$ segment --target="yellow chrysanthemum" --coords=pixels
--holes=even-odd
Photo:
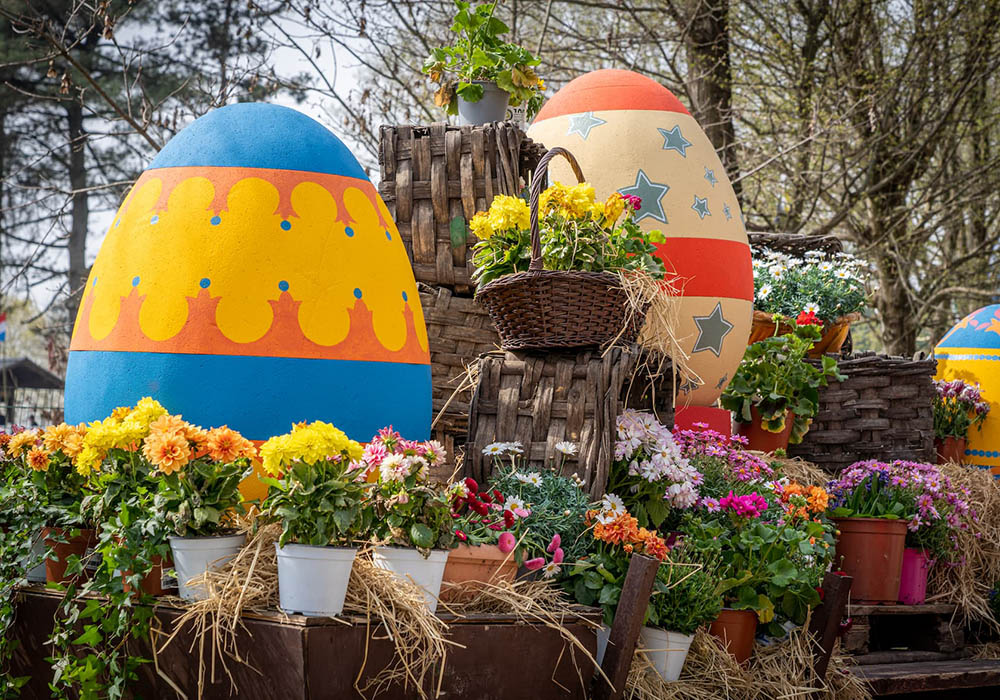
[[[157,419],[167,414],[167,410],[158,402],[150,397],[144,397],[137,403],[135,408],[129,413],[128,420],[141,424],[146,430]]]
[[[13,436],[10,440],[6,448],[7,455],[11,457],[19,457],[24,452],[25,448],[34,446],[39,437],[39,432],[33,429],[23,431]]]
[[[469,225],[470,230],[479,240],[487,240],[493,236],[494,231],[489,221],[488,214],[484,212],[479,212],[470,220]]]
[[[77,472],[84,476],[89,475],[92,471],[99,470],[106,453],[91,446],[85,445],[76,457],[74,461]]]
[[[363,449],[360,444],[348,438],[345,433],[329,423],[318,421],[307,425],[297,424],[290,433],[273,437],[262,445],[260,451],[263,467],[269,474],[280,475],[293,462],[298,460],[308,463],[313,463],[337,455],[345,455],[352,460],[360,459],[363,453]]]
[[[488,215],[488,223],[493,231],[524,230],[530,227],[530,211],[526,202],[521,198],[505,195],[497,195],[492,202]]]
[[[132,411],[131,407],[125,406],[115,407],[111,413],[109,417],[113,422],[119,422],[125,419]]]

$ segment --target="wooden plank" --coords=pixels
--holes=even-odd
[[[957,606],[948,604],[926,604],[924,605],[851,605],[848,610],[850,614],[859,616],[864,615],[872,616],[889,615],[925,615],[929,614],[942,615],[952,615],[955,611]]]
[[[852,577],[826,573],[822,585],[824,596],[823,604],[814,611],[810,624],[810,631],[814,640],[814,670],[816,674],[816,683],[818,687],[825,676],[834,647],[839,634],[841,621],[849,599]]]
[[[881,696],[920,692],[941,691],[983,687],[1000,687],[1000,660],[981,660],[975,661],[959,660],[952,661],[871,665],[854,667],[850,671],[868,682],[874,694]]]
[[[601,668],[608,679],[596,675],[591,698],[595,700],[618,700],[624,696],[626,682],[660,562],[654,558],[636,554],[631,557],[628,571],[623,586]]]
[[[950,653],[918,650],[900,650],[878,651],[851,657],[851,662],[857,665],[868,665],[891,664],[926,662],[948,661],[969,658],[973,652],[970,648]]]

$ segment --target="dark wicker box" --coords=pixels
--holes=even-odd
[[[820,390],[819,412],[801,444],[790,446],[789,455],[804,458],[834,473],[859,460],[876,459],[885,461],[898,459],[931,462],[935,461],[933,418],[934,389],[932,379],[936,371],[936,361],[920,355],[913,359],[864,353],[839,359],[839,368],[848,379]]]
[[[471,295],[474,290],[471,281],[471,249],[476,240],[468,230],[467,223],[476,212],[487,209],[496,194],[520,194],[541,153],[513,122],[498,122],[482,126],[450,126],[442,123],[428,126],[383,126],[380,133],[380,154],[381,178],[379,192],[393,216],[412,262],[417,281],[447,287],[459,293]]]
[[[479,357],[478,382],[473,395],[465,460],[465,473],[481,480],[488,478],[493,466],[492,459],[481,453],[489,443],[518,441],[524,445],[524,455],[531,466],[551,466],[561,457],[554,448],[559,441],[569,441],[577,444],[579,453],[567,460],[562,472],[567,474],[575,472],[584,480],[586,490],[595,497],[602,496],[613,456],[616,418],[625,407],[654,410],[663,423],[673,425],[672,369],[669,363],[657,364],[647,354],[633,346],[628,348],[615,347],[603,354],[599,351],[564,353],[493,352]]]

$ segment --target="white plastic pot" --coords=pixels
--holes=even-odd
[[[398,547],[375,547],[373,554],[373,560],[376,566],[393,572],[399,579],[411,581],[423,589],[425,601],[432,613],[436,610],[449,550],[432,550],[426,559],[417,549]]]
[[[189,586],[187,582],[211,569],[219,569],[231,560],[245,544],[245,534],[226,536],[189,537],[169,536],[169,540],[171,547],[180,597],[189,600],[202,600],[208,598],[208,593],[202,586]]]
[[[277,555],[280,608],[287,613],[297,612],[307,616],[334,617],[342,612],[347,589],[357,548],[306,545],[289,543],[282,547],[275,544]]]
[[[640,635],[644,648],[643,652],[656,669],[663,680],[668,682],[676,681],[679,677],[686,659],[694,635],[687,635],[646,626],[641,629]]]
[[[608,645],[611,629],[608,625],[602,624],[600,628],[596,631],[597,638],[596,661],[598,666],[602,665],[606,650]]]
[[[27,570],[26,577],[29,583],[46,583],[45,562],[45,557],[46,547],[44,542],[44,538],[39,530],[35,535],[32,544],[28,562],[39,562]]]

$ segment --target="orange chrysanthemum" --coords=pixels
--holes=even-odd
[[[200,454],[204,453],[207,449],[207,445],[210,433],[202,428],[185,423],[184,436],[194,447],[195,453]]]
[[[178,416],[167,414],[158,418],[150,424],[150,436],[157,435],[167,435],[172,434],[185,435],[189,425]]]
[[[28,463],[31,468],[36,471],[47,471],[50,461],[49,454],[43,450],[38,448],[32,448],[28,454]]]
[[[650,533],[644,542],[644,553],[657,559],[663,561],[667,556],[669,549],[666,545],[665,541],[654,533]]]
[[[632,516],[626,513],[607,524],[597,523],[594,528],[593,535],[596,539],[613,544],[618,544],[630,542],[634,543],[638,541],[638,521]]]
[[[110,417],[114,420],[119,422],[123,420],[132,412],[132,408],[127,406],[121,406],[115,408],[111,413]]]
[[[83,436],[81,428],[63,423],[46,428],[43,435],[43,443],[46,450],[50,453],[60,451],[70,457],[74,456],[79,453],[83,446],[82,441]]]
[[[11,437],[5,449],[9,457],[19,457],[26,448],[34,447],[39,436],[37,431],[33,430],[25,430]]]
[[[170,474],[178,471],[190,461],[191,451],[186,438],[181,434],[171,432],[151,434],[144,442],[143,453],[146,458],[152,464],[165,474]]]
[[[0,434],[0,448],[6,448],[10,441],[12,437],[12,435],[8,433],[4,432]]]
[[[239,433],[225,426],[208,431],[207,447],[208,453],[212,460],[225,463],[233,461],[241,457],[252,458],[256,452],[253,443],[245,438]]]
[[[827,509],[829,500],[829,495],[823,487],[817,486],[810,486],[808,492],[807,501],[810,510],[814,513],[821,513]]]

